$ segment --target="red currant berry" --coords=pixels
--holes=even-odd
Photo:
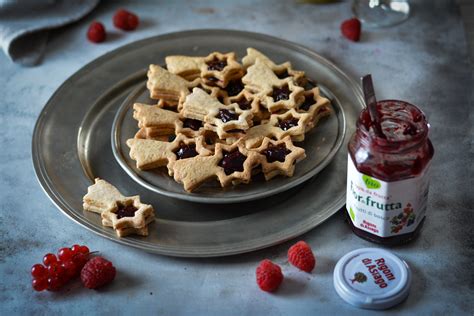
[[[31,273],[32,277],[37,278],[45,278],[48,276],[48,272],[46,268],[46,267],[41,264],[34,264],[31,269]]]
[[[59,262],[55,262],[48,266],[48,273],[49,277],[56,277],[63,276],[64,274],[64,270],[60,263]]]
[[[45,255],[43,259],[43,262],[45,266],[48,266],[55,262],[57,262],[57,258],[54,254],[50,253],[49,253]]]
[[[62,264],[61,265],[65,272],[64,272],[68,279],[70,279],[78,275],[79,274],[79,270],[74,262],[70,260],[71,261],[62,262]]]
[[[72,250],[69,248],[61,248],[58,252],[57,258],[58,256],[59,260],[64,262],[70,260],[73,254]]]
[[[61,278],[57,277],[49,277],[47,280],[47,290],[50,291],[57,291],[61,288],[63,284],[63,280]]]
[[[89,257],[82,253],[77,253],[79,254],[74,255],[72,259],[76,266],[79,271],[82,270],[83,266],[87,263]]]
[[[89,253],[89,248],[87,246],[83,245],[81,247],[80,245],[79,252],[80,252],[84,254],[84,255],[88,255]]]
[[[46,278],[34,278],[32,281],[32,286],[34,290],[38,291],[42,291],[47,289],[48,285],[48,279]]]
[[[73,253],[74,254],[78,253],[80,252],[80,248],[81,246],[77,244],[74,244],[71,248],[71,250]]]

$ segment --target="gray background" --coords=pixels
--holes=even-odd
[[[417,104],[426,112],[432,126],[431,138],[435,146],[428,216],[420,238],[407,246],[391,248],[395,253],[407,261],[414,271],[414,278],[410,296],[404,303],[385,313],[408,314],[472,314],[474,309],[474,275],[471,268],[474,257],[472,177],[473,139],[472,95],[473,87],[472,71],[459,8],[453,1],[413,1],[413,15],[406,23],[391,28],[371,31],[364,30],[360,43],[349,42],[340,36],[339,24],[351,15],[349,3],[314,6],[287,2],[222,1],[178,2],[158,1],[141,3],[113,2],[99,5],[97,10],[80,22],[55,32],[51,37],[43,64],[34,68],[23,68],[13,64],[4,56],[0,56],[0,197],[0,301],[2,312],[51,314],[124,313],[148,312],[170,314],[266,314],[275,315],[328,313],[347,314],[372,314],[349,306],[338,297],[332,285],[332,271],[337,260],[348,251],[373,245],[354,236],[339,213],[301,238],[311,245],[317,257],[317,267],[312,274],[301,273],[286,262],[286,251],[294,241],[258,252],[225,258],[205,259],[178,259],[149,254],[108,241],[89,232],[70,221],[57,210],[42,191],[36,180],[31,160],[31,139],[34,123],[44,104],[64,80],[93,59],[112,49],[141,38],[174,31],[199,28],[228,28],[266,33],[308,46],[337,64],[353,78],[372,72],[379,99],[396,98]],[[117,278],[109,287],[97,292],[84,289],[75,281],[59,293],[35,292],[31,289],[29,270],[46,253],[75,243],[86,244],[114,262],[118,270]],[[282,265],[285,280],[278,292],[271,294],[260,291],[255,283],[255,266],[266,257]],[[143,22],[135,32],[124,33],[114,29],[111,20],[114,10],[123,6],[137,13]],[[98,45],[91,44],[84,38],[88,25],[94,19],[102,21],[110,32],[105,43]]]

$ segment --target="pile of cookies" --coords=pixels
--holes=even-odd
[[[296,163],[305,157],[305,150],[292,142],[303,142],[306,133],[316,126],[320,118],[331,114],[330,101],[320,95],[318,87],[311,85],[303,72],[294,70],[289,62],[276,64],[262,53],[252,48],[247,48],[247,54],[239,64],[234,52],[226,53],[214,52],[205,57],[175,56],[166,57],[166,69],[157,65],[149,65],[147,86],[151,98],[158,101],[153,105],[135,103],[133,116],[138,122],[139,129],[134,138],[127,141],[132,159],[136,161],[137,168],[144,170],[166,167],[170,176],[183,185],[185,190],[191,192],[207,181],[217,179],[222,187],[249,182],[253,174],[263,171],[266,181],[278,175],[292,176]]]

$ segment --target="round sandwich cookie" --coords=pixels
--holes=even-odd
[[[408,296],[412,278],[410,269],[406,262],[387,250],[375,248],[361,248],[348,253],[341,258],[336,265],[334,272],[334,285],[336,290],[340,297],[348,303],[360,308],[371,309],[387,309],[400,303]]]

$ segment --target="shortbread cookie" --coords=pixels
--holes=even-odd
[[[135,103],[133,106],[134,111],[133,116],[138,122],[138,128],[148,128],[153,127],[154,136],[169,135],[174,134],[176,127],[176,123],[180,118],[178,113],[155,106],[138,103]]]
[[[291,78],[279,79],[269,67],[259,59],[257,59],[254,65],[253,65],[247,69],[247,74],[242,78],[242,82],[246,85],[246,89],[259,97],[262,105],[266,107],[272,113],[282,110],[286,110],[295,108],[304,101],[304,95],[303,97],[304,88],[297,86]]]
[[[88,187],[88,192],[83,198],[83,209],[87,211],[95,212],[100,214],[105,211],[111,209],[115,207],[116,201],[121,201],[125,199],[125,197],[114,186],[102,179],[96,178],[94,185]]]
[[[201,78],[205,84],[212,86],[218,86],[222,88],[226,88],[230,81],[238,79],[243,76],[243,68],[236,60],[234,52],[225,54],[214,52],[205,57],[199,57],[183,56],[179,55],[166,57],[165,60],[169,72],[180,76],[188,80],[193,80],[197,78]]]
[[[166,101],[174,102],[178,102],[180,98],[184,98],[189,92],[189,89],[199,84],[199,79],[192,82],[186,80],[177,75],[171,73],[165,69],[157,65],[150,65],[147,75],[148,76],[147,87],[150,92],[150,98],[155,99],[162,99]]]
[[[214,85],[218,86],[222,88],[226,88],[229,82],[236,79],[241,78],[244,72],[243,68],[236,60],[235,53],[231,52],[226,54],[224,54],[217,52],[213,52],[207,56],[204,60],[205,64],[201,66],[201,76],[204,82],[209,85]]]
[[[203,136],[195,138],[189,138],[181,134],[180,134],[171,142],[166,142],[147,139],[136,139],[136,138],[127,140],[127,144],[130,148],[130,157],[136,161],[136,165],[138,169],[145,170],[153,169],[166,166],[171,177],[173,174],[173,164],[178,160],[184,160],[196,156],[207,156],[212,154],[212,152],[206,148]]]
[[[180,76],[189,81],[193,80],[200,77],[201,73],[201,69],[205,63],[205,57],[196,57],[178,55],[166,56],[165,61],[168,71],[172,73]]]
[[[247,48],[247,55],[242,59],[242,63],[244,68],[248,68],[256,63],[257,58],[271,69],[279,79],[283,79],[288,77],[292,77],[292,78],[297,85],[304,86],[306,83],[306,79],[304,71],[299,71],[293,70],[292,66],[290,62],[286,62],[279,65],[275,64],[272,60],[265,55],[259,51],[253,48]]]
[[[135,235],[144,236],[148,236],[148,224],[154,221],[155,217],[153,216],[149,216],[145,218],[146,225],[145,226],[140,228],[132,227],[127,227],[115,229],[116,233],[117,233],[118,237],[123,237],[134,234]],[[112,221],[111,221],[107,219],[102,219],[102,224],[107,227],[112,227],[113,225]]]
[[[262,170],[267,181],[278,175],[283,175],[289,177],[293,176],[295,164],[305,158],[305,150],[302,148],[294,146],[289,135],[280,140],[273,140],[265,137],[260,147],[255,150],[262,155],[263,159],[261,160]]]
[[[261,120],[265,118],[264,113],[261,109],[260,103],[260,99],[258,97],[246,90],[242,90],[238,95],[226,98],[225,103],[227,104],[236,103],[240,109],[244,111],[248,110],[252,113],[253,121],[257,123],[261,121]]]
[[[147,225],[154,220],[154,210],[151,205],[140,203],[140,196],[135,196],[127,197],[121,194],[114,186],[102,179],[96,178],[94,185],[88,187],[88,192],[83,199],[83,204],[84,210],[100,213],[103,225],[113,227],[116,231],[119,237],[122,237],[132,233],[136,233],[142,235],[148,235]]]
[[[330,114],[330,101],[326,98],[322,97],[320,94],[319,87],[314,88],[304,92],[305,100],[302,104],[297,107],[297,112],[302,113],[308,113],[311,117],[306,130],[307,131],[312,128],[315,127],[319,119]]]
[[[220,102],[215,98],[213,98],[202,90],[198,88],[194,88],[193,93],[187,96],[183,105],[182,115],[187,118],[199,120],[216,127],[215,131],[219,136],[220,138],[224,138],[226,132],[233,130],[247,130],[252,123],[252,113],[248,110],[241,110],[236,103],[225,105]]]
[[[254,126],[247,130],[245,134],[242,138],[247,149],[255,148],[260,146],[265,137],[272,138],[280,140],[289,135],[293,141],[300,141],[304,140],[304,135],[310,123],[311,116],[307,113],[299,113],[292,109],[281,114],[272,114],[268,121],[259,125]]]
[[[242,142],[240,141],[232,145],[216,144],[215,155],[205,157],[199,156],[185,160],[177,161],[174,165],[174,179],[178,182],[183,184],[186,191],[191,192],[207,181],[214,179],[218,179],[222,187],[226,187],[233,183],[249,183],[252,169],[259,163],[259,156],[257,152],[247,150]]]

